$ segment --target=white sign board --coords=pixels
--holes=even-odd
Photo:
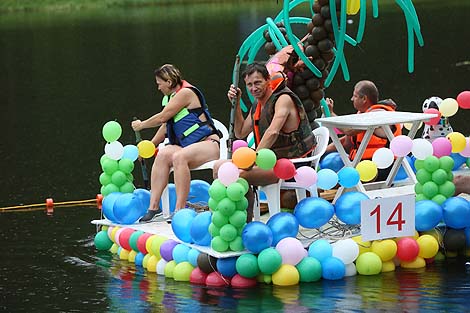
[[[396,237],[413,236],[415,232],[415,194],[365,200],[361,201],[361,230],[362,240],[366,241],[382,239]]]

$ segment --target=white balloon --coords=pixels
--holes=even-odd
[[[106,155],[111,159],[115,160],[119,160],[122,156],[124,152],[124,148],[122,144],[118,141],[113,141],[115,142],[108,143],[105,145],[105,149],[104,150]]]
[[[394,160],[394,153],[388,148],[379,148],[379,149],[375,151],[372,157],[372,161],[376,164],[377,168],[382,169],[388,168],[393,162]]]
[[[433,147],[431,143],[428,140],[420,138],[418,138],[413,140],[413,144],[411,152],[417,158],[415,159],[423,160],[432,155],[433,153]]]
[[[340,240],[332,244],[332,256],[337,258],[341,260],[344,264],[349,264],[355,261],[356,259],[359,255],[359,247],[357,243],[353,240],[351,238],[347,238],[349,239]]]
[[[163,259],[161,259],[157,262],[156,269],[156,273],[159,275],[163,275],[164,277],[164,271],[165,267],[168,262],[162,258]]]
[[[357,272],[357,271],[356,267],[354,263],[350,263],[345,265],[345,277],[356,276]]]

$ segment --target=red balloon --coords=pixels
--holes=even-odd
[[[133,250],[132,249],[129,243],[130,236],[135,232],[135,230],[130,228],[125,228],[121,233],[119,239],[120,246],[125,249],[129,251]]]
[[[408,237],[404,237],[406,238],[401,238],[397,243],[397,252],[396,254],[399,259],[407,262],[412,261],[418,256],[419,252],[419,246],[416,240],[412,238]]]
[[[470,109],[470,91],[463,91],[458,95],[456,99],[460,108],[466,109]]]
[[[146,242],[149,237],[153,235],[149,233],[145,233],[140,236],[139,237],[137,241],[137,247],[140,253],[147,254],[148,252],[146,248]]]
[[[231,280],[231,286],[234,288],[249,288],[254,287],[257,285],[257,281],[256,278],[247,278],[242,276],[238,274],[237,274],[233,276]]]
[[[206,279],[208,275],[209,274],[204,273],[200,268],[196,267],[197,268],[194,268],[190,275],[190,282],[194,284],[201,285],[205,285],[206,283]]]
[[[429,120],[430,121],[424,122],[427,125],[436,125],[439,123],[441,115],[440,111],[434,108],[431,108],[424,110],[424,113],[433,114],[437,114],[438,116]]]
[[[286,180],[290,179],[294,177],[296,173],[296,169],[294,165],[289,159],[283,158],[282,159],[278,159],[273,169],[276,176],[282,179]]]
[[[230,286],[230,279],[226,277],[224,277],[218,272],[213,272],[209,274],[208,273],[206,280],[206,285],[212,287],[226,287]]]

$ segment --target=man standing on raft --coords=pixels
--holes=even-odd
[[[285,76],[281,73],[276,73],[272,79],[265,65],[257,63],[248,64],[242,75],[248,89],[256,101],[252,106],[246,118],[244,118],[240,106],[241,89],[231,85],[227,95],[230,101],[236,98],[236,108],[234,126],[234,133],[237,138],[245,138],[253,131],[257,150],[267,148],[273,150],[278,158],[296,158],[304,156],[311,152],[315,147],[316,141],[301,101],[290,89],[285,86]],[[250,185],[261,186],[272,184],[278,182],[279,178],[275,175],[273,170],[263,170],[255,166],[249,170],[243,170],[239,176],[246,179]],[[252,221],[253,213],[254,195],[251,187],[247,195],[249,203],[247,211],[247,222]],[[225,161],[220,161],[214,168],[214,177],[216,178],[219,167]]]

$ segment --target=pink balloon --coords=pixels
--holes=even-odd
[[[248,143],[246,141],[242,140],[235,140],[232,145],[232,152],[235,152],[238,148],[243,147],[248,147]]]
[[[437,114],[437,117],[433,118],[426,122],[423,122],[427,125],[436,125],[439,123],[441,115],[440,111],[437,109],[432,108],[424,110],[424,113],[435,114]]]
[[[450,141],[445,137],[440,137],[435,139],[432,143],[433,149],[433,155],[437,157],[448,156],[451,154],[452,149],[452,145]]]
[[[305,256],[306,251],[303,246],[301,242],[297,239],[292,237],[286,237],[278,242],[275,248],[280,254],[282,258],[282,264],[286,264],[297,265]]]
[[[122,232],[123,232],[125,228],[121,228],[117,230],[114,237],[115,240],[114,240],[117,245],[121,247],[122,247],[122,246],[119,240],[120,240],[120,236]]]
[[[458,95],[456,99],[460,108],[466,109],[470,109],[470,91],[463,91]]]
[[[470,138],[467,137],[466,140],[466,146],[463,151],[459,152],[462,156],[467,157],[467,158],[470,157]]]
[[[227,162],[223,164],[219,167],[218,173],[218,177],[221,182],[226,186],[230,185],[231,183],[236,182],[239,177],[239,170],[237,166],[231,162]]]
[[[390,142],[390,148],[396,157],[403,157],[410,153],[412,149],[413,145],[412,139],[409,137],[404,135],[400,135],[396,137]]]
[[[311,167],[307,166],[302,166],[297,169],[294,178],[297,184],[298,184],[303,187],[309,187],[316,183],[317,181],[317,174],[315,170]]]

